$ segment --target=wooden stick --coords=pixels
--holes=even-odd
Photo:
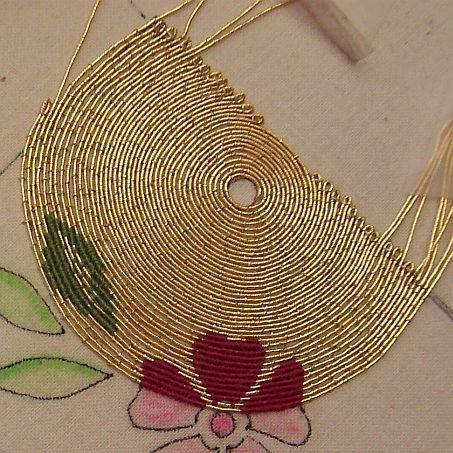
[[[353,62],[357,62],[372,53],[372,48],[366,39],[343,12],[339,8],[333,0],[299,0],[315,19],[318,24],[329,37]]]

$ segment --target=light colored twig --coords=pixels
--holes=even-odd
[[[352,23],[349,19],[340,9],[333,0],[299,0],[314,18],[318,24],[329,37],[353,62],[357,62],[372,53],[372,48],[366,39],[362,34]]]

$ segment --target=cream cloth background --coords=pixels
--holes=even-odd
[[[339,4],[371,42],[375,50],[365,61],[353,66],[333,47],[298,3],[263,18],[203,54],[212,67],[220,70],[266,118],[266,126],[283,138],[302,158],[307,167],[331,180],[343,192],[352,196],[361,213],[381,231],[388,225],[429,158],[437,136],[444,122],[453,115],[453,3],[449,0],[337,0]],[[452,418],[453,333],[452,319],[431,300],[427,301],[392,349],[373,368],[341,387],[305,406],[314,431],[304,450],[308,452],[399,452],[450,451],[453,443]],[[23,220],[19,179],[20,161],[14,161],[45,97],[54,97],[70,55],[79,39],[93,2],[85,0],[0,0],[0,169],[7,168],[0,178],[0,265],[25,275],[43,294],[47,294],[33,255]],[[150,433],[133,428],[125,410],[137,391],[137,385],[116,373],[113,378],[68,400],[43,402],[0,392],[0,451],[13,452],[140,452],[148,450]],[[73,77],[106,47],[145,22],[140,13],[150,18],[178,3],[174,0],[104,0],[75,69]],[[76,356],[107,370],[107,366],[67,328],[64,336],[52,338],[24,332],[0,321],[0,366],[30,355]],[[242,0],[208,0],[190,32],[195,43],[211,32],[251,1]],[[451,266],[434,292],[453,307]],[[167,20],[180,29],[187,12]]]

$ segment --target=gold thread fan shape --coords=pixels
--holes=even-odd
[[[44,274],[63,313],[82,339],[115,366],[134,379],[141,380],[143,360],[162,359],[178,368],[207,404],[235,410],[239,408],[213,404],[191,361],[192,343],[207,331],[225,335],[231,339],[257,338],[267,352],[257,383],[266,381],[279,363],[295,358],[305,370],[304,399],[309,400],[332,389],[369,367],[383,355],[418,309],[451,258],[451,243],[437,263],[432,252],[417,273],[405,260],[407,252],[396,249],[387,241],[421,197],[421,192],[409,199],[396,223],[380,238],[360,216],[348,197],[341,197],[331,184],[308,172],[295,154],[281,140],[262,127],[261,120],[219,73],[212,73],[186,41],[157,18],[114,45],[84,71],[53,106],[47,102],[30,133],[25,152],[23,171],[24,199],[28,226]],[[240,177],[254,182],[257,192],[254,202],[246,207],[234,202],[227,191],[230,183]],[[430,167],[431,178],[442,160],[450,159],[446,168],[451,168],[451,129],[447,134],[449,154],[444,149]],[[433,234],[434,240],[445,234],[449,201],[445,198],[444,213]],[[426,190],[429,180],[423,180],[418,190]]]

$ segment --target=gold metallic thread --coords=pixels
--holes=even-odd
[[[43,216],[52,212],[94,245],[107,269],[118,330],[110,335],[91,317],[82,316],[59,292],[50,288],[59,307],[82,339],[115,367],[139,382],[143,359],[161,358],[177,366],[211,407],[210,398],[195,372],[190,358],[193,340],[209,330],[236,339],[256,336],[267,350],[259,383],[267,379],[278,362],[294,357],[305,369],[304,400],[310,400],[342,384],[371,366],[386,352],[416,312],[452,258],[451,226],[452,126],[447,127],[426,174],[389,229],[381,235],[359,215],[350,198],[339,193],[331,183],[309,172],[285,143],[261,125],[262,120],[220,73],[213,72],[197,54],[239,27],[236,20],[196,47],[157,17],[117,43],[86,68],[64,92],[64,84],[94,15],[94,11],[61,85],[56,102],[46,101],[30,133],[25,150],[22,172],[26,221],[38,260],[42,264],[46,230]],[[432,181],[440,171],[444,172],[442,193],[425,259],[416,270],[406,257]],[[241,207],[229,196],[228,187],[233,180],[246,177],[258,188],[255,203]],[[415,213],[406,244],[398,250],[389,241],[415,209]],[[68,242],[64,251],[72,262],[79,258]],[[82,270],[76,277],[82,286],[88,284]],[[258,389],[255,385],[242,402]]]

